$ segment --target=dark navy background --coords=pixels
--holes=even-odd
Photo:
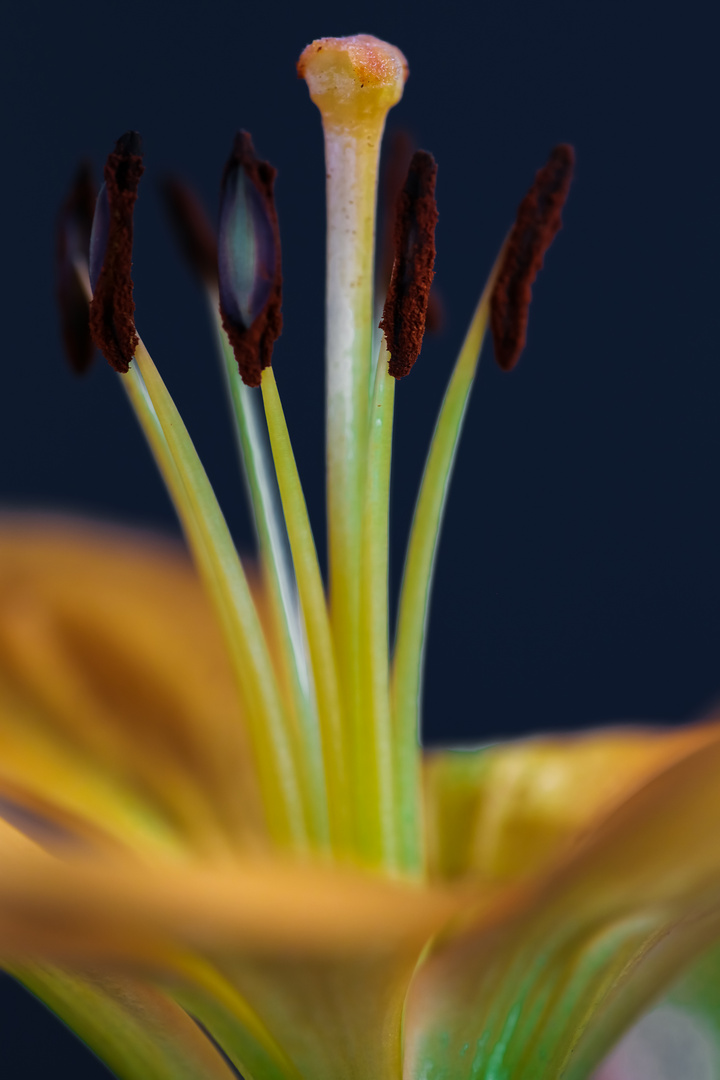
[[[389,125],[406,127],[440,161],[437,281],[447,310],[443,336],[427,341],[417,368],[398,388],[394,486],[393,581],[397,584],[414,495],[440,397],[476,297],[517,205],[554,142],[574,142],[579,160],[564,225],[536,288],[527,351],[515,373],[503,376],[486,351],[468,414],[440,550],[428,653],[425,724],[428,741],[466,741],[624,720],[679,721],[704,714],[720,694],[720,424],[720,358],[716,330],[719,275],[717,30],[708,0],[669,5],[639,1],[506,0],[502,3],[366,1],[359,7],[316,0],[276,5],[228,0],[51,3],[28,0],[5,11],[0,46],[4,160],[2,175],[2,393],[0,397],[0,502],[11,507],[59,508],[173,530],[173,514],[114,375],[102,361],[80,382],[64,366],[53,303],[53,228],[55,215],[80,156],[91,154],[99,167],[121,131],[135,127],[144,135],[147,167],[136,217],[135,277],[138,326],[179,404],[241,545],[250,544],[248,520],[201,296],[175,251],[153,184],[167,169],[181,172],[198,187],[214,212],[222,164],[239,125],[252,131],[258,150],[280,169],[277,193],[284,247],[286,329],[275,353],[275,368],[312,514],[323,551],[323,335],[324,177],[319,116],[293,69],[300,50],[312,37],[366,31],[386,38],[406,51],[412,76]],[[0,983],[0,1052],[7,1077],[106,1075],[60,1027],[45,1021],[7,982]]]

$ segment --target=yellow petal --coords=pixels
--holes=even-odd
[[[379,1080],[399,1080],[402,1067],[402,1014],[407,986],[417,961],[419,945],[411,939],[379,947],[368,937],[365,950],[354,949],[351,954],[299,956],[293,954],[257,957],[227,956],[214,958],[216,975],[211,991],[202,996],[203,986],[179,993],[179,997],[221,1042],[242,1073],[266,1080],[267,1069],[255,1071],[248,1056],[246,1011],[249,1006],[274,1046],[282,1047],[282,1057],[292,1063],[282,1071],[282,1076],[312,1080],[366,1080],[370,1076]],[[244,1003],[239,1014],[228,995],[219,997],[216,985],[220,979],[233,991],[234,1001]]]
[[[434,878],[449,879],[472,873],[489,882],[509,882],[535,873],[580,840],[587,831],[656,774],[718,736],[718,724],[699,724],[675,730],[620,728],[549,738],[533,738],[471,751],[429,753],[425,763],[425,796],[430,872]]]
[[[700,951],[720,935],[720,733],[650,780],[590,832],[552,872],[509,890],[487,905],[459,936],[440,943],[414,979],[406,1012],[408,1063],[406,1076],[433,1080],[447,1067],[455,1078],[510,1076],[515,1080],[565,1076],[577,1080],[588,1075],[622,1032]]]
[[[90,972],[68,972],[45,964],[14,967],[11,973],[35,994],[81,1038],[111,1068],[117,1080],[232,1080],[234,1074],[220,1053],[181,1007],[155,988],[128,976],[112,976]]]
[[[197,949],[247,950],[260,954],[332,955],[361,950],[383,950],[399,942],[424,940],[460,905],[459,895],[440,889],[424,889],[361,874],[277,861],[236,860],[223,865],[134,860],[124,856],[61,859],[36,849],[21,857],[0,850],[0,955],[155,957],[180,944]]]
[[[0,786],[36,794],[73,813],[101,819],[111,831],[126,838],[164,830],[203,850],[232,848],[260,831],[255,788],[235,691],[219,633],[199,583],[180,548],[170,542],[121,530],[54,519],[5,518],[0,535]]]
[[[31,858],[38,853],[38,845],[10,823],[0,817],[0,866],[18,856],[26,856]]]
[[[332,1080],[338,1076],[398,1080],[401,1060],[401,1018],[407,984],[426,941],[460,908],[460,898],[441,890],[425,889],[354,873],[276,863],[150,865],[125,858],[62,861],[42,851],[3,855],[0,848],[0,959],[6,964],[45,956],[65,965],[93,964],[107,971],[125,970],[130,963],[167,981],[170,991],[219,1037],[244,1075]]]

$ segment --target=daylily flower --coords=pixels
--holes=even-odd
[[[329,601],[326,594],[271,362],[281,325],[279,228],[273,198],[274,169],[257,157],[249,135],[238,135],[223,178],[220,244],[185,190],[171,186],[167,196],[207,293],[234,413],[259,541],[258,568],[241,563],[193,444],[135,325],[130,274],[134,204],[143,167],[138,138],[124,135],[108,160],[88,243],[86,199],[68,200],[61,222],[62,296],[73,304],[65,326],[81,368],[90,361],[88,337],[76,328],[84,288],[93,340],[118,372],[174,501],[193,562],[170,543],[81,523],[7,517],[0,538],[0,957],[3,967],[41,998],[124,1080],[229,1079],[239,1070],[249,1080],[545,1080],[586,1078],[600,1066],[602,1080],[720,1076],[717,996],[720,914],[720,724],[709,722],[671,731],[624,728],[423,756],[418,740],[423,643],[433,562],[455,449],[489,320],[500,365],[511,368],[524,345],[530,286],[557,229],[572,170],[571,148],[558,146],[538,174],[483,290],[442,403],[417,502],[391,649],[388,610],[388,514],[394,392],[419,355],[434,259],[435,165],[429,154],[416,153],[398,202],[392,279],[382,317],[373,300],[376,164],[387,111],[400,99],[408,68],[399,50],[364,35],[313,42],[298,65],[322,117],[327,157],[327,461]],[[662,1002],[601,1065],[623,1034],[661,998]]]

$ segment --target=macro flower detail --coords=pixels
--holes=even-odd
[[[90,167],[86,162],[79,168],[70,192],[61,209],[57,229],[56,255],[57,267],[57,298],[61,321],[61,328],[66,354],[72,369],[82,375],[91,365],[93,357],[93,344],[89,327],[86,292],[78,276],[78,267],[87,266],[92,225],[97,195]]]
[[[133,285],[131,275],[133,231],[133,213],[139,182],[144,170],[139,137],[136,132],[128,132],[118,140],[115,150],[109,155],[104,172],[104,182],[99,192],[90,244],[88,270],[93,296],[90,305],[90,330],[95,344],[116,371],[126,373],[138,343],[134,322]]]
[[[609,1053],[626,1031],[645,1047],[655,1039],[652,1026],[632,1025],[659,1001],[665,1038],[691,1030],[720,1063],[720,1024],[715,1004],[720,966],[720,725],[713,721],[668,731],[628,727],[458,751],[423,752],[419,743],[423,651],[433,569],[454,456],[489,320],[501,366],[511,367],[524,344],[530,284],[557,229],[572,170],[571,148],[557,147],[531,189],[482,291],[442,402],[417,498],[394,627],[389,626],[388,543],[394,396],[418,355],[434,262],[435,166],[430,154],[415,155],[399,205],[394,270],[380,339],[374,292],[375,209],[378,157],[387,112],[400,98],[409,71],[400,50],[367,35],[316,40],[303,52],[298,68],[324,121],[328,209],[326,299],[328,583],[325,587],[270,354],[280,328],[280,252],[272,167],[256,158],[249,135],[239,134],[224,174],[218,239],[193,194],[173,180],[164,196],[188,261],[204,291],[235,426],[258,542],[254,564],[241,560],[188,431],[135,324],[131,281],[133,210],[143,166],[135,133],[124,136],[108,159],[90,243],[64,241],[60,298],[69,296],[67,268],[74,268],[95,341],[116,371],[173,501],[188,549],[124,530],[46,518],[6,517],[0,541],[0,964],[71,1027],[122,1080],[455,1080],[587,1080],[641,1080]],[[59,223],[67,231],[72,199]]]
[[[241,131],[236,137],[232,153],[225,167],[222,182],[220,218],[220,242],[218,256],[220,307],[224,329],[233,348],[243,381],[250,386],[259,386],[262,369],[270,365],[273,345],[282,330],[281,287],[282,279],[279,229],[273,194],[275,170],[256,156],[250,135]]]
[[[203,283],[217,286],[218,272],[218,261],[217,240],[210,222],[202,206],[187,185],[175,177],[166,177],[161,185],[161,192],[169,220],[188,263]]]
[[[561,226],[561,212],[568,193],[574,167],[574,152],[571,146],[563,144],[554,148],[545,166],[538,171],[534,183],[518,209],[517,219],[508,239],[506,254],[495,285],[491,303],[491,324],[497,362],[505,370],[511,370],[517,362],[525,346],[528,314],[532,284],[543,263],[543,257]]]
[[[418,357],[423,338],[435,258],[435,230],[438,215],[435,199],[437,167],[432,155],[417,150],[410,162],[407,178],[398,200],[394,241],[395,255],[391,277],[380,326],[384,333],[390,358],[388,367],[390,375],[398,379],[407,375]]]

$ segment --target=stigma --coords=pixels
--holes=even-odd
[[[297,65],[298,75],[307,82],[311,98],[320,110],[325,124],[335,127],[353,126],[385,116],[388,110],[400,100],[409,69],[403,53],[397,48],[370,35],[360,34],[343,38],[321,38],[308,45],[301,55]]]

